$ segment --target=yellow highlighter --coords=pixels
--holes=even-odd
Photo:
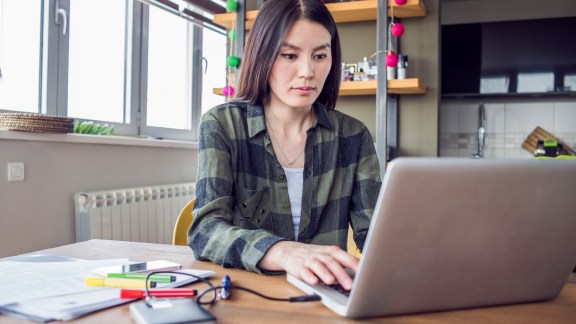
[[[93,286],[118,288],[135,289],[145,289],[145,281],[143,280],[126,279],[120,278],[107,278],[89,277],[85,279],[85,284],[88,286]],[[149,288],[155,288],[157,283],[153,281],[149,281]]]

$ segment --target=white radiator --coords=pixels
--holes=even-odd
[[[174,225],[181,210],[193,197],[195,193],[195,183],[182,183],[156,186],[75,193],[76,242],[92,239],[105,239],[157,243],[171,244]]]

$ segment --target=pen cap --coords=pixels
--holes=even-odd
[[[93,277],[89,277],[85,279],[85,285],[90,286],[103,287],[101,286],[120,288],[145,288],[145,280],[138,280],[115,278],[105,278]],[[149,288],[155,288],[157,283],[153,281],[148,281]]]
[[[143,298],[145,295],[145,294],[142,290],[130,289],[121,289],[120,294],[120,298],[123,299],[139,298]]]
[[[104,278],[103,278],[90,277],[85,279],[85,284],[89,286],[104,286],[105,282]]]

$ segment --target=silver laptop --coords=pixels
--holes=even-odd
[[[491,160],[424,158],[400,158],[392,162],[385,175],[357,273],[348,297],[325,285],[311,286],[288,275],[288,281],[307,293],[320,294],[323,304],[341,316],[356,318],[426,312],[549,300],[558,296],[576,262],[576,161],[560,160]]]

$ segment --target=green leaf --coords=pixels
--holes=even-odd
[[[76,133],[81,134],[104,135],[112,135],[114,131],[114,126],[106,123],[104,124],[96,123],[92,121],[88,121],[80,122],[76,119],[74,122],[74,128],[73,132]]]

